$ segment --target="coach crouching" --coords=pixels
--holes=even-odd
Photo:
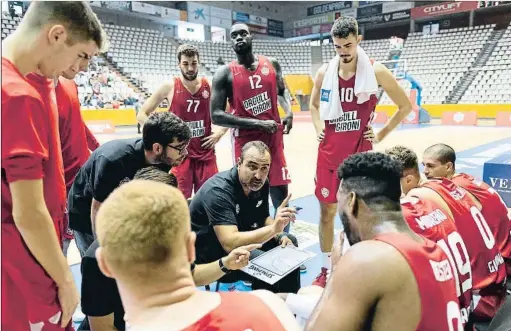
[[[217,174],[210,178],[199,190],[192,200],[190,208],[192,228],[197,234],[196,248],[197,256],[197,263],[208,263],[224,256],[232,250],[241,246],[257,243],[264,243],[261,249],[252,251],[250,258],[252,259],[280,245],[285,246],[291,244],[297,246],[297,241],[295,237],[282,231],[290,222],[295,220],[296,209],[292,207],[283,207],[288,204],[290,196],[286,198],[278,209],[274,220],[270,217],[269,206],[269,183],[267,179],[271,161],[270,152],[267,146],[261,141],[252,141],[243,146],[241,155],[236,166],[229,170]],[[298,268],[273,285],[258,280],[241,271],[234,271],[221,278],[219,282],[230,283],[242,280],[252,281],[252,289],[266,289],[275,293],[284,292],[296,293],[300,287],[300,272]]]

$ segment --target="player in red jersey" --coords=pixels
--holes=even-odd
[[[437,144],[426,149],[423,159],[424,165],[424,172],[427,177],[445,177],[450,179],[456,184],[464,188],[480,202],[483,207],[481,212],[487,221],[503,257],[506,262],[508,279],[511,275],[511,213],[500,196],[492,187],[485,183],[474,178],[474,177],[464,173],[456,173],[455,166],[456,156],[453,148],[444,144]]]
[[[52,81],[45,78],[56,78],[63,70],[72,67],[77,69],[82,58],[96,53],[104,44],[104,34],[99,21],[86,2],[45,1],[32,2],[16,31],[2,42],[2,123],[10,123],[2,127],[2,314],[2,330],[72,330],[70,320],[78,302],[78,292],[60,244],[66,200],[61,150],[58,132],[58,115]],[[42,75],[31,74],[30,83],[25,77],[31,72],[38,72]]]
[[[255,55],[252,50],[252,36],[246,24],[236,23],[231,27],[230,34],[232,46],[238,59],[229,64],[220,66],[214,74],[212,85],[211,112],[213,123],[225,127],[233,128],[233,152],[235,161],[240,157],[242,148],[247,142],[259,140],[265,143],[270,148],[272,164],[269,172],[270,192],[273,206],[280,206],[288,194],[288,184],[292,181],[288,172],[284,151],[283,134],[288,134],[292,128],[293,116],[290,103],[286,93],[286,87],[280,65],[275,59],[259,55]],[[286,113],[286,117],[281,121],[278,110],[279,103]],[[230,113],[225,112],[227,101],[229,101]]]
[[[346,157],[354,153],[372,150],[372,140],[377,143],[385,138],[408,115],[412,108],[411,103],[403,89],[392,74],[383,64],[377,63],[373,64],[377,82],[394,102],[398,106],[398,110],[385,126],[373,137],[372,131],[369,126],[372,119],[377,102],[377,97],[373,94],[367,102],[359,104],[358,99],[354,94],[358,58],[357,53],[357,48],[362,38],[358,33],[358,24],[354,18],[343,16],[334,22],[331,33],[335,49],[340,58],[339,69],[339,89],[340,101],[345,112],[341,118],[329,121],[322,121],[319,114],[320,104],[320,92],[328,64],[323,65],[316,74],[310,104],[312,119],[320,142],[318,151],[317,166],[315,181],[316,185],[315,194],[320,203],[320,218],[319,229],[320,246],[323,253],[323,264],[321,273],[313,283],[319,286],[324,286],[330,264],[329,258],[334,238],[334,220],[337,208],[336,193],[340,184],[336,174],[336,170]]]
[[[56,85],[55,90],[58,108],[59,122],[59,131],[64,169],[64,173],[66,188],[66,196],[70,189],[76,175],[81,167],[87,160],[90,155],[99,145],[96,139],[85,124],[81,114],[77,86],[73,80],[79,71],[87,71],[90,59],[88,56],[82,58],[78,71],[73,66],[62,73],[60,78],[55,83]],[[67,252],[70,242],[73,238],[72,230],[68,226],[68,218],[66,214],[65,221],[65,227],[66,231],[63,234],[63,247],[64,255],[67,256]]]
[[[149,115],[157,109],[158,105],[167,99],[169,104],[169,110],[186,122],[192,131],[192,138],[189,145],[187,158],[178,166],[173,168],[172,171],[178,179],[178,186],[188,200],[193,192],[197,192],[204,182],[218,172],[214,146],[226,132],[228,128],[223,128],[216,133],[212,133],[210,108],[210,100],[211,92],[209,83],[205,77],[198,78],[200,62],[198,49],[194,45],[182,44],[177,51],[178,65],[181,71],[181,75],[172,81],[164,83],[144,104],[137,117],[138,121],[143,124]]]
[[[466,330],[473,330],[473,324],[469,323],[469,317],[472,310],[472,272],[467,248],[454,222],[453,215],[446,202],[435,191],[419,186],[421,180],[417,155],[411,150],[403,146],[394,146],[385,152],[402,164],[403,170],[401,181],[401,186],[404,196],[401,200],[402,211],[405,219],[412,230],[437,243],[446,253],[453,269],[456,282],[462,320]]]
[[[116,189],[104,202],[97,216],[97,234],[100,245],[96,252],[99,267],[104,274],[115,279],[117,283],[125,312],[125,319],[130,331],[155,330],[214,330],[237,331],[242,330],[267,331],[298,330],[294,317],[277,296],[269,291],[237,292],[218,293],[197,290],[189,266],[195,261],[195,233],[191,232],[190,215],[187,203],[183,196],[178,190],[163,183],[141,180],[134,180]],[[226,270],[222,263],[221,269]]]
[[[326,331],[331,330],[412,330],[463,331],[456,289],[455,278],[447,256],[437,244],[413,232],[403,217],[400,204],[402,166],[388,155],[375,152],[364,152],[347,157],[337,172],[341,183],[338,193],[339,210],[345,233],[344,238],[351,246],[339,260],[334,256],[340,256],[340,243],[334,248],[332,261],[333,271],[321,298],[305,329]]]

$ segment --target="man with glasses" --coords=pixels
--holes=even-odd
[[[186,123],[170,112],[153,113],[146,122],[143,128],[142,138],[134,138],[111,141],[101,146],[93,152],[87,161],[78,173],[68,195],[69,226],[73,231],[78,249],[82,258],[94,239],[96,214],[102,203],[116,187],[131,180],[138,170],[149,165],[154,165],[168,172],[172,167],[180,164],[187,155],[187,147],[191,137],[190,129]]]

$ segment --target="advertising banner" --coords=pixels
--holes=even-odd
[[[232,12],[233,17],[232,18],[234,22],[248,23],[250,20],[250,15],[245,13],[232,11],[234,12]]]
[[[232,15],[232,11],[228,9],[226,9],[210,6],[210,16],[228,20],[231,20]]]
[[[187,10],[188,22],[197,24],[210,25],[210,8],[209,6],[193,2],[187,2]]]
[[[129,1],[101,1],[101,7],[107,8],[110,9],[127,11],[131,11],[131,2]]]
[[[162,7],[160,13],[161,17],[164,18],[174,20],[181,20],[181,13],[185,13],[186,15],[186,12],[170,8]],[[186,22],[186,17],[185,20]]]
[[[358,18],[357,20],[359,24],[365,24],[369,23],[374,24],[391,22],[395,21],[406,20],[410,18],[410,10],[404,10],[406,11],[401,11],[392,13],[376,15],[371,16],[362,18]]]
[[[284,36],[284,32],[283,23],[282,21],[272,20],[273,19],[268,19],[268,35],[280,37],[282,37]]]
[[[360,8],[357,9],[357,18],[372,16],[377,15],[382,13],[382,4],[375,4],[377,5],[368,6]]]
[[[221,27],[222,28],[226,29],[230,29],[232,25],[232,21],[230,17],[228,19],[211,16],[210,18],[210,22],[211,26]]]
[[[416,7],[411,9],[411,15],[412,19],[444,15],[463,12],[478,9],[478,1],[460,1],[458,2],[449,2],[433,4],[420,7]]]
[[[312,17],[300,20],[295,21],[293,22],[293,26],[294,28],[298,28],[329,23],[333,22],[334,20],[334,13],[330,13],[324,15]]]
[[[382,4],[382,13],[390,13],[394,12],[407,10],[412,8],[412,2],[386,2]]]
[[[156,13],[156,7],[158,6],[154,6],[154,5],[136,1],[132,1],[131,5],[132,7],[132,11],[134,12],[138,12],[151,15],[155,15]]]
[[[258,25],[247,24],[247,25],[249,28],[251,33],[253,33],[267,35],[268,33],[267,27],[257,26]]]
[[[352,2],[350,1],[338,1],[340,2],[335,2],[309,7],[307,10],[307,16],[310,16],[322,14],[334,11],[336,11],[352,7]]]
[[[294,29],[293,34],[293,36],[306,36],[312,34],[312,27],[301,27],[303,28]]]
[[[249,24],[255,25],[258,26],[267,27],[268,23],[268,19],[267,18],[254,15],[249,14]]]

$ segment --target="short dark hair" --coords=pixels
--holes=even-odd
[[[152,180],[154,181],[161,182],[174,187],[178,187],[177,179],[174,174],[164,171],[156,166],[149,166],[138,170],[133,178],[136,179]]]
[[[378,152],[364,152],[349,156],[341,165],[338,170],[338,177],[342,182],[341,186],[343,190],[355,192],[366,204],[383,206],[386,211],[397,211],[401,210],[400,205],[401,189],[400,182],[402,171],[402,167],[400,163],[388,155]]]
[[[191,138],[191,130],[185,122],[174,114],[165,110],[164,112],[155,112],[150,115],[143,127],[143,142],[145,150],[152,150],[153,143],[158,143],[164,146],[166,146],[171,143],[176,139],[180,142],[188,142]]]
[[[424,154],[434,154],[440,163],[444,164],[451,162],[455,167],[456,155],[456,154],[454,150],[451,146],[441,143],[437,144],[436,144],[429,147],[425,150]]]
[[[346,39],[352,33],[356,38],[358,35],[358,24],[355,18],[348,16],[342,16],[336,20],[333,24],[331,30],[331,36],[334,37]]]
[[[198,60],[199,58],[199,51],[197,47],[193,45],[189,44],[183,44],[179,46],[177,50],[177,58],[180,63],[181,61],[181,56],[183,55],[187,57],[190,57],[197,56]]]
[[[414,151],[406,147],[399,145],[397,145],[391,148],[386,149],[385,153],[389,155],[396,160],[402,164],[403,170],[412,170],[419,171],[418,158]]]
[[[257,149],[257,150],[260,154],[264,154],[265,152],[269,152],[267,153],[271,154],[269,149],[267,145],[264,142],[260,141],[250,141],[243,146],[241,152],[241,160],[243,160],[246,153],[249,149],[253,147]]]
[[[69,36],[67,43],[70,45],[80,42],[94,41],[101,51],[106,51],[107,43],[107,38],[99,20],[87,2],[83,1],[32,1],[23,20],[29,28],[35,29],[39,29],[49,24],[61,24],[68,30]]]

